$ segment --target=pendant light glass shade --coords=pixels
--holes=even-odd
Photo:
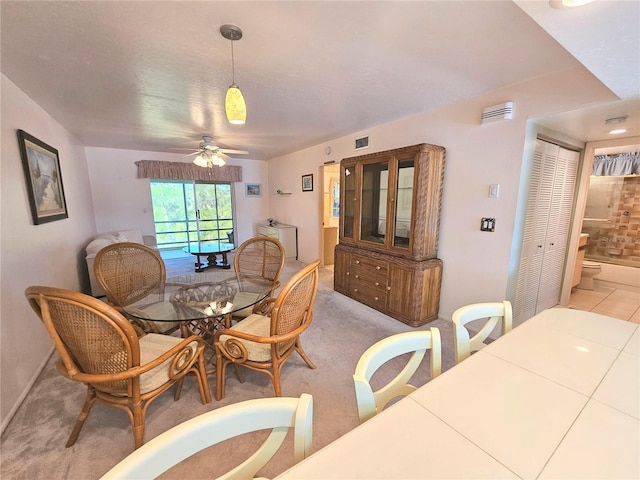
[[[246,120],[246,105],[242,93],[235,83],[229,86],[226,96],[225,108],[228,121],[232,124],[244,124]]]

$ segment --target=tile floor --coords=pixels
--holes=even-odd
[[[640,293],[601,286],[596,284],[593,291],[578,289],[574,289],[571,294],[569,307],[581,310],[591,311],[633,322],[640,323]]]

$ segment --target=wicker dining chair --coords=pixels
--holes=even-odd
[[[209,403],[211,398],[204,362],[204,343],[196,335],[185,339],[176,337],[150,333],[139,339],[133,326],[113,307],[102,301],[81,293],[53,287],[31,286],[25,290],[26,299],[46,327],[60,358],[57,365],[58,370],[64,377],[87,384],[86,400],[65,447],[73,446],[96,400],[127,411],[131,420],[135,449],[144,443],[145,420],[147,409],[150,403],[169,388],[176,384],[174,399],[179,400],[184,378],[189,372],[196,375],[203,405]]]
[[[94,262],[94,275],[106,293],[107,300],[126,316],[122,308],[130,305],[143,298],[150,293],[155,292],[161,293],[164,288],[166,277],[166,270],[165,265],[157,250],[141,244],[132,242],[120,242],[106,246],[97,252]],[[177,322],[156,322],[148,320],[129,318],[130,321],[146,332],[169,334],[177,330],[181,324]]]
[[[236,273],[240,278],[247,274],[260,276],[272,282],[272,284],[269,296],[273,296],[273,293],[280,285],[279,277],[284,266],[285,256],[285,249],[281,242],[275,238],[261,235],[247,240],[240,245],[237,250],[234,257],[234,269]],[[233,317],[235,320],[245,318],[253,313],[253,307],[249,307],[238,312],[234,312]],[[257,295],[247,292],[240,291],[236,295],[243,296],[242,303],[252,297],[257,300]],[[231,326],[228,322],[227,326]]]
[[[318,288],[318,273],[319,259],[297,272],[284,286],[276,298],[268,297],[257,306],[269,315],[255,313],[240,321],[231,328],[217,331],[214,338],[216,353],[216,400],[224,399],[225,391],[225,371],[228,364],[244,366],[250,369],[266,373],[272,380],[276,396],[281,396],[280,372],[284,364],[294,352],[298,353],[310,368],[316,368],[304,351],[300,343],[300,336],[312,321],[312,310]]]

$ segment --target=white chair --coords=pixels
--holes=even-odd
[[[242,463],[217,479],[252,479],[260,469],[273,457],[283,442],[290,428],[294,428],[294,459],[296,463],[305,458],[310,452],[312,437],[313,397],[308,394],[302,394],[299,398],[279,397],[250,400],[222,407],[193,418],[164,432],[135,451],[102,476],[100,480],[154,479],[175,465],[204,449],[234,437],[255,431],[266,429],[273,429],[268,437],[255,453]]]
[[[426,331],[408,332],[390,336],[376,343],[367,349],[358,362],[353,376],[359,417],[361,423],[379,413],[393,399],[399,396],[408,395],[418,388],[408,383],[420,365],[428,349],[431,350],[430,360],[431,374],[431,380],[441,374],[441,339],[439,329],[433,327]],[[377,370],[387,362],[394,358],[407,353],[412,353],[406,365],[398,375],[385,386],[374,392],[370,381]]]
[[[501,335],[503,335],[511,330],[512,326],[512,307],[510,301],[496,302],[478,303],[465,306],[458,309],[453,313],[455,361],[458,363],[467,358],[474,352],[479,350],[485,346],[484,342],[489,336],[500,320],[501,323]],[[488,319],[479,331],[472,338],[466,325],[470,322],[484,318]]]

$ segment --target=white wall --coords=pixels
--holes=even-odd
[[[149,184],[151,180],[137,177],[137,167],[134,162],[140,160],[185,161],[184,156],[180,154],[103,148],[86,147],[86,153],[94,205],[97,231],[101,233],[126,229],[137,228],[144,234],[154,235],[154,226],[152,202]],[[234,182],[234,196],[236,223],[235,239],[237,244],[255,235],[257,223],[264,222],[268,217],[268,205],[267,162],[245,159],[229,159],[226,164],[242,166],[242,182]],[[262,183],[262,197],[245,197],[245,183]]]
[[[88,174],[83,146],[14,84],[2,74],[1,81],[1,184],[0,199],[1,203],[0,290],[0,351],[1,365],[0,412],[3,429],[31,385],[52,348],[52,343],[42,324],[25,300],[24,289],[31,285],[46,285],[78,290],[82,289],[83,253],[82,249],[85,239],[93,234],[95,227]],[[69,218],[39,225],[33,225],[16,131],[22,129],[58,150],[62,178]]]
[[[440,310],[440,317],[449,319],[456,308],[474,302],[505,299],[510,271],[510,253],[516,218],[516,207],[523,159],[532,155],[526,149],[527,119],[571,110],[590,103],[614,101],[615,97],[582,66],[504,88],[476,98],[409,117],[337,139],[269,161],[269,184],[294,193],[270,203],[270,216],[297,226],[299,234],[299,260],[309,262],[320,257],[321,191],[301,192],[300,176],[309,173],[317,174],[321,165],[330,159],[339,162],[342,158],[420,143],[430,143],[444,146],[447,150],[438,258],[444,263]],[[487,125],[479,124],[482,108],[506,102],[515,101],[514,119]],[[356,152],[353,147],[354,139],[362,134],[370,134],[370,149]],[[481,217],[496,217],[495,233],[480,232]],[[496,199],[487,198],[490,184],[500,184],[500,197]],[[324,149],[331,145],[331,154],[327,156]]]
[[[309,262],[321,257],[322,189],[319,184],[321,166],[327,161],[424,142],[446,146],[447,154],[439,254],[444,263],[440,316],[449,319],[454,309],[464,304],[504,298],[510,270],[510,250],[517,224],[516,207],[523,159],[529,158],[526,122],[530,118],[568,111],[588,104],[615,100],[614,95],[581,66],[513,86],[469,100],[376,127],[268,161],[236,160],[228,163],[243,166],[243,180],[235,189],[238,242],[255,235],[255,225],[269,217],[298,227],[299,260]],[[134,160],[179,160],[181,155],[99,148],[86,149],[41,108],[2,75],[1,245],[0,253],[1,323],[1,410],[2,428],[25,394],[51,348],[50,339],[24,299],[24,288],[35,283],[89,291],[83,248],[94,233],[127,228],[139,228],[145,233],[153,233],[151,202],[147,180],[137,180]],[[59,150],[69,218],[38,226],[32,225],[15,130],[21,128]],[[515,101],[515,119],[481,127],[479,120],[482,108],[508,101]],[[496,233],[479,232],[479,222],[482,216],[497,217]],[[362,133],[370,135],[370,149],[355,153],[352,141]],[[244,186],[248,182],[262,184],[262,198],[244,197]],[[314,192],[301,192],[301,175],[314,174]],[[488,187],[495,182],[501,184],[499,199],[488,199]],[[293,193],[286,196],[274,195],[277,189]],[[327,156],[324,149],[330,145],[333,152]]]

